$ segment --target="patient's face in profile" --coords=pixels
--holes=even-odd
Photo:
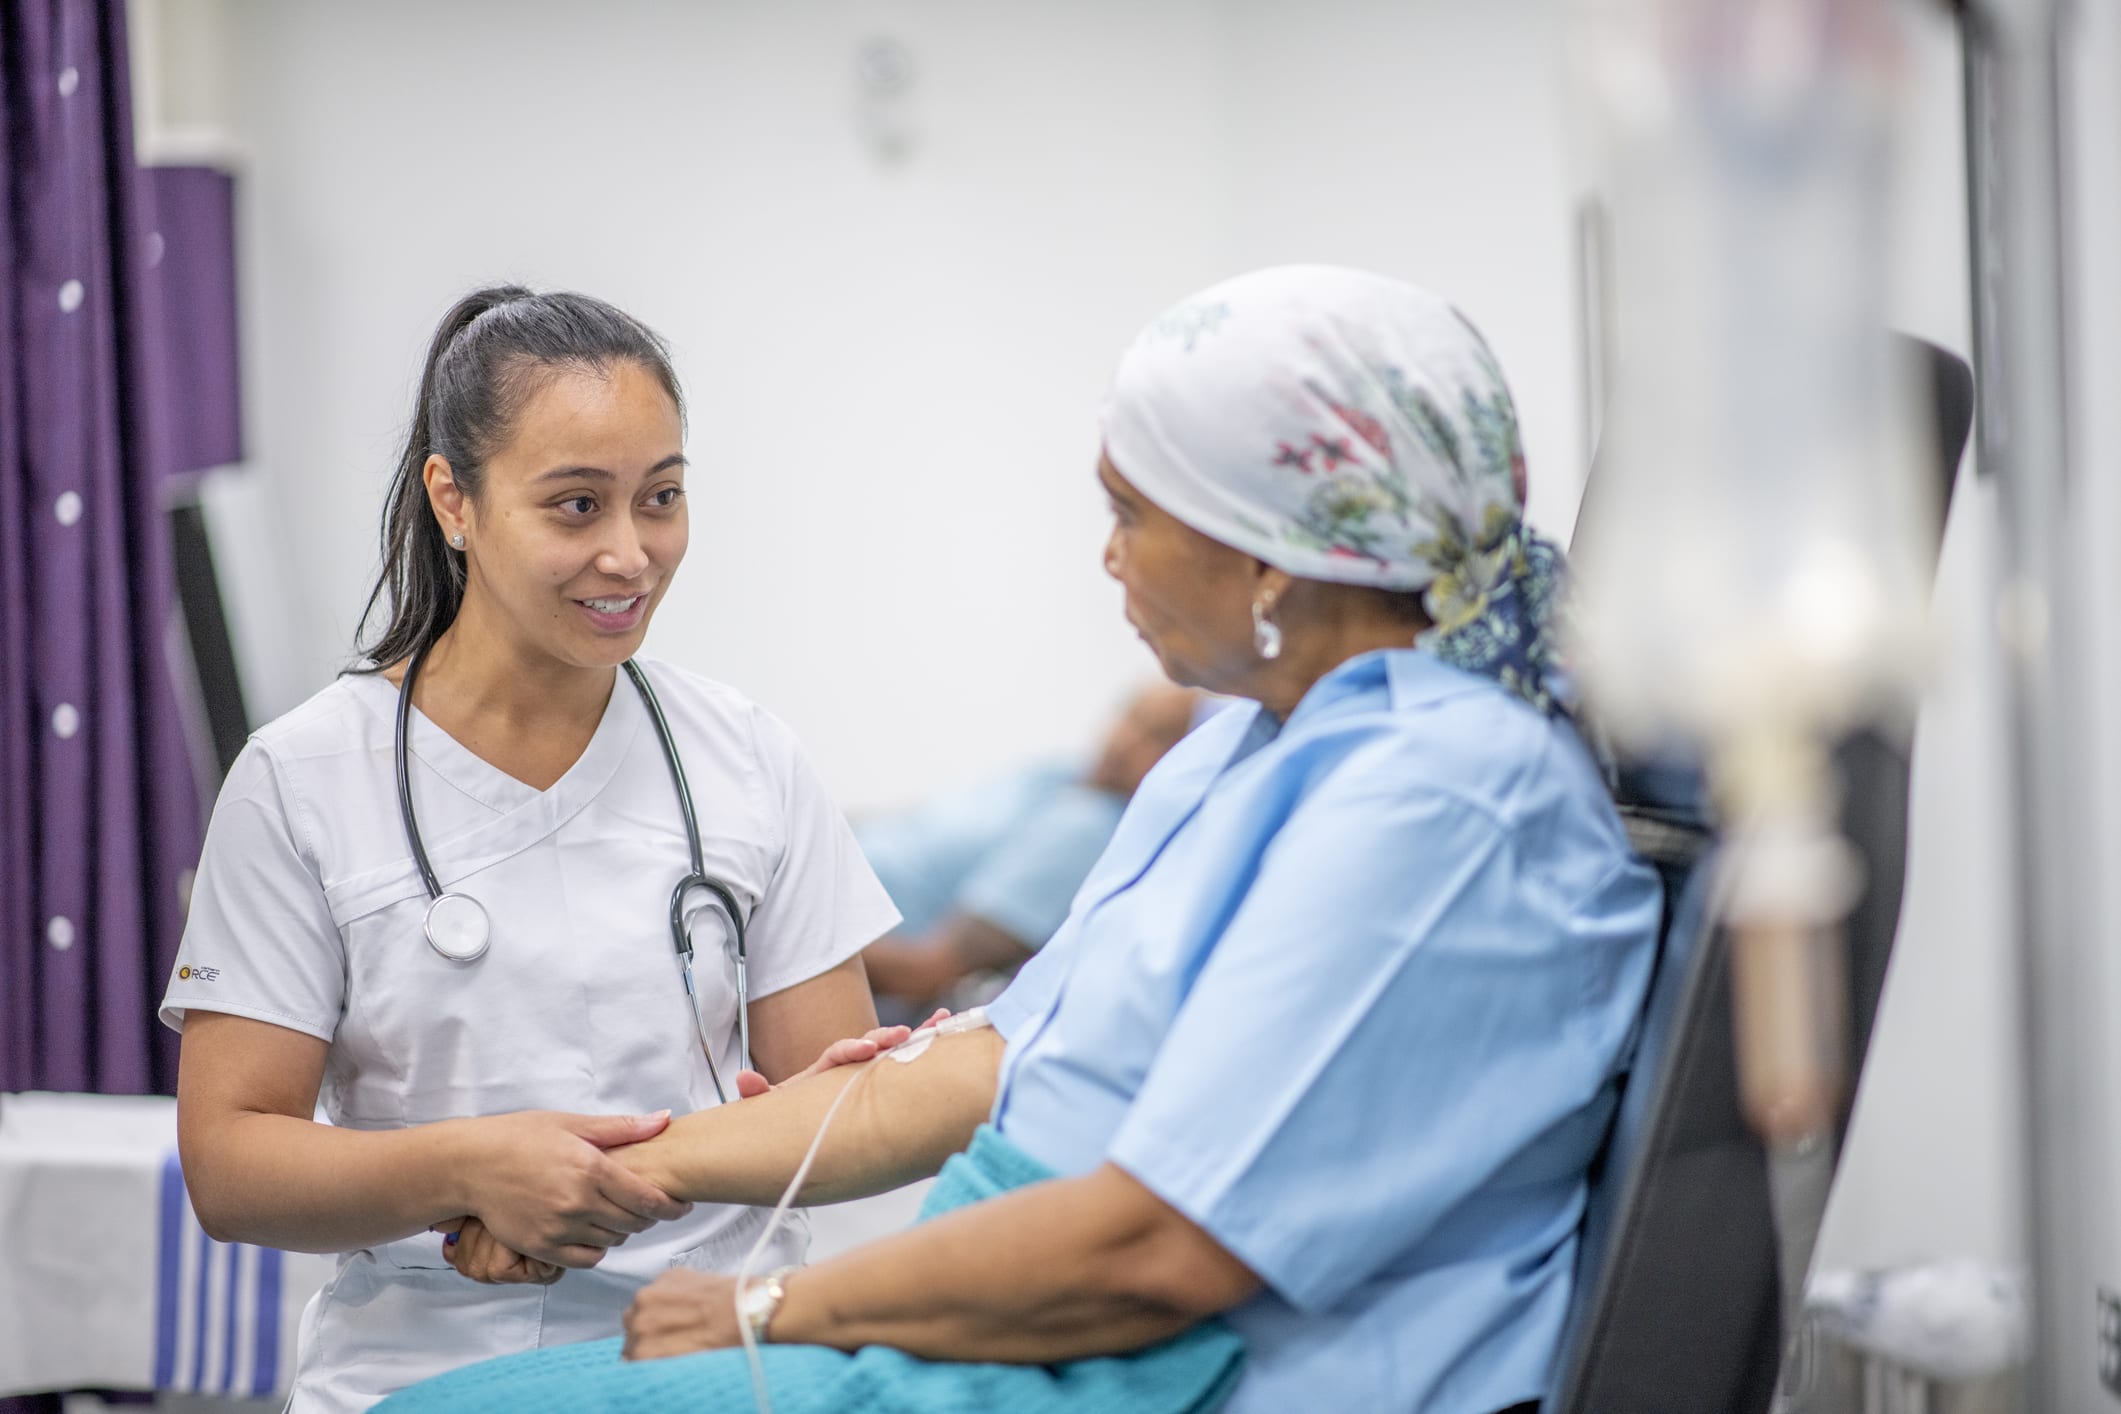
[[[1126,590],[1126,618],[1158,659],[1167,676],[1180,685],[1243,696],[1256,671],[1250,610],[1257,579],[1257,560],[1194,530],[1145,498],[1107,457],[1100,460],[1098,472],[1115,520],[1105,550],[1105,568]]]

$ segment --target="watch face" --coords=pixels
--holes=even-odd
[[[738,1304],[740,1317],[755,1337],[763,1338],[767,1326],[780,1303],[782,1291],[778,1278],[757,1279],[743,1291]]]

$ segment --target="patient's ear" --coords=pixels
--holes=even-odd
[[[1255,558],[1252,562],[1255,598],[1264,597],[1277,601],[1285,595],[1295,579],[1287,572]]]

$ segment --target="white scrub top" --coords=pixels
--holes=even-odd
[[[411,787],[424,845],[443,887],[472,895],[490,915],[492,946],[477,962],[452,963],[426,944],[421,923],[429,900],[407,847],[397,802],[392,749],[398,690],[379,676],[347,676],[254,735],[232,768],[215,807],[162,1020],[180,1030],[190,1008],[247,1016],[329,1041],[320,1105],[333,1124],[371,1130],[535,1108],[598,1114],[685,1113],[715,1103],[667,923],[671,890],[689,868],[682,816],[653,724],[637,693],[621,674],[589,746],[560,780],[541,792],[488,765],[415,710],[411,724]],[[551,1287],[477,1285],[449,1269],[431,1232],[347,1254],[305,1319],[292,1409],[356,1410],[419,1379],[490,1356],[614,1334],[635,1289],[673,1264],[733,1270],[763,1225],[763,1210],[701,1203],[686,1219],[659,1225]],[[786,726],[728,687],[642,659],[675,736],[697,811],[707,873],[727,884],[748,913],[749,982],[754,1000],[828,971],[894,926],[898,916]],[[703,1014],[725,1087],[739,1068],[730,954],[719,910],[697,889],[691,915]]]

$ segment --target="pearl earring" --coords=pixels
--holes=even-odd
[[[461,551],[465,548],[465,536],[461,533],[457,533],[450,537],[450,544],[452,548]]]
[[[1254,633],[1253,640],[1255,651],[1261,659],[1270,661],[1279,657],[1284,642],[1282,632],[1269,616],[1271,612],[1271,601],[1255,600],[1251,607]]]

